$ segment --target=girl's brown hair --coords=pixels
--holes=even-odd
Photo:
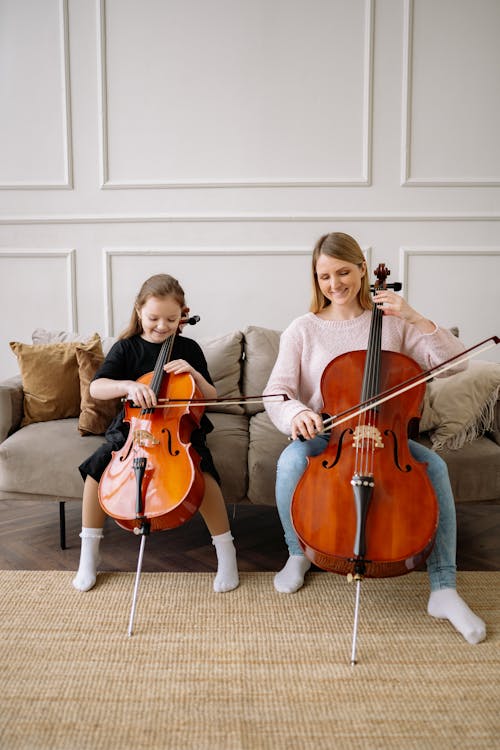
[[[322,236],[315,245],[312,256],[312,299],[310,307],[311,312],[318,313],[332,303],[321,292],[319,285],[316,270],[316,266],[320,255],[324,255],[357,265],[361,267],[365,260],[362,250],[356,240],[349,235],[341,232],[334,232]],[[370,293],[370,287],[366,271],[361,280],[361,286],[358,297],[361,308],[369,310],[373,305]]]
[[[185,300],[185,295],[183,290],[178,281],[173,277],[167,274],[155,274],[144,282],[135,300],[130,320],[128,325],[122,332],[119,337],[121,339],[129,338],[143,331],[139,316],[140,311],[150,297],[156,297],[160,298],[164,297],[171,296],[177,301],[183,314],[187,310]]]

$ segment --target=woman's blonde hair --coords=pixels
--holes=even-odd
[[[341,232],[334,232],[322,236],[315,245],[312,256],[312,299],[310,307],[311,312],[318,313],[332,303],[321,293],[316,271],[316,266],[320,255],[328,256],[342,261],[351,263],[361,267],[365,261],[364,255],[357,241],[349,235]],[[361,279],[361,285],[358,298],[361,308],[369,310],[373,305],[370,293],[370,288],[367,271]]]
[[[173,277],[167,274],[156,274],[146,280],[141,287],[135,301],[130,320],[128,325],[122,332],[119,337],[121,339],[129,338],[137,334],[141,334],[143,330],[139,315],[142,308],[150,297],[154,297],[161,298],[171,296],[176,300],[181,308],[182,313],[186,311],[185,295],[183,290],[178,281]]]

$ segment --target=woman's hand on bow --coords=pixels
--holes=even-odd
[[[300,412],[292,419],[291,430],[292,440],[302,436],[305,440],[314,438],[323,428],[323,422],[320,415],[311,410],[305,410]]]

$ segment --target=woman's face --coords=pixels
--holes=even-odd
[[[162,343],[170,336],[176,333],[182,313],[181,307],[175,298],[171,295],[164,297],[149,297],[143,306],[138,311],[138,315],[143,329],[142,338],[152,343]]]
[[[324,296],[334,305],[346,308],[359,308],[358,296],[361,286],[361,281],[366,272],[366,265],[363,261],[361,266],[326,255],[320,253],[316,266],[316,271],[319,287]]]

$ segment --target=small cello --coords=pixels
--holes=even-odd
[[[170,360],[176,333],[164,341],[156,361],[154,371],[143,375],[138,381],[149,385],[156,395],[157,401],[167,405],[167,407],[138,408],[126,402],[124,406],[124,421],[130,424],[127,440],[120,450],[113,452],[112,457],[101,478],[98,491],[100,505],[120,526],[142,536],[129,632],[131,634],[145,539],[149,532],[174,528],[188,521],[199,508],[204,496],[204,479],[200,467],[200,457],[190,442],[192,431],[199,426],[204,410],[202,395],[189,373],[174,374],[165,372],[164,367]],[[184,323],[194,324],[199,318],[195,316]],[[176,408],[167,408],[171,400]]]
[[[420,416],[425,387],[424,382],[411,389],[336,426],[334,419],[327,448],[322,454],[308,459],[308,465],[296,487],[291,506],[292,521],[305,555],[320,568],[337,573],[354,575],[358,583],[363,576],[379,577],[396,576],[408,573],[420,565],[431,552],[438,523],[438,503],[424,464],[414,460],[410,452],[407,438],[409,421]],[[402,354],[381,350],[383,312],[377,307],[373,307],[367,351],[350,351],[335,358],[324,370],[321,382],[324,413],[337,414],[347,411],[355,404],[372,400],[380,393],[389,391],[402,381],[415,379],[422,370],[412,359]],[[374,289],[385,287],[388,270],[381,264],[375,272],[378,279]]]
[[[133,530],[147,523],[153,531],[173,528],[186,522],[197,510],[203,497],[204,481],[199,467],[200,459],[190,442],[191,432],[199,425],[204,407],[192,399],[202,400],[191,374],[166,374],[164,367],[171,357],[175,334],[165,340],[160,351],[153,372],[145,374],[137,381],[148,384],[159,401],[183,401],[186,405],[181,408],[133,408],[126,402],[124,408],[124,421],[130,423],[129,435],[123,447],[114,453],[99,483],[99,501],[103,510],[125,529]]]

